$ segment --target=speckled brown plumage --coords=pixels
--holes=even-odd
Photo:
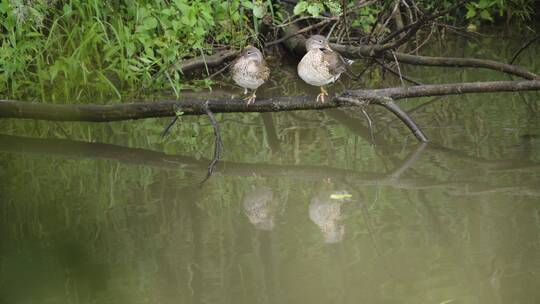
[[[298,65],[297,70],[300,77],[307,83],[321,88],[321,92],[317,97],[317,101],[321,100],[324,103],[324,96],[328,95],[323,86],[335,82],[353,61],[344,58],[337,52],[331,49],[325,37],[318,35],[313,35],[306,42],[306,53]]]
[[[247,46],[239,56],[232,64],[231,70],[233,81],[244,89],[244,94],[247,94],[248,89],[253,90],[252,94],[246,98],[246,104],[254,103],[256,96],[255,94],[258,87],[268,80],[270,73],[270,71],[262,54],[258,49],[252,46]]]

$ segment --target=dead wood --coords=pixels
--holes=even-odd
[[[350,90],[334,96],[325,103],[317,103],[314,97],[302,96],[274,97],[263,99],[258,99],[255,104],[247,106],[243,99],[177,100],[164,100],[152,102],[140,102],[109,105],[83,104],[56,104],[10,100],[0,100],[0,118],[20,118],[59,121],[73,121],[106,122],[125,120],[177,116],[178,111],[185,115],[198,115],[207,114],[204,103],[208,102],[208,108],[214,113],[249,112],[271,112],[305,110],[318,110],[322,109],[376,104],[384,107],[400,118],[420,141],[428,141],[426,137],[414,122],[394,101],[406,98],[473,93],[540,90],[540,80],[528,81],[505,81],[461,83],[430,85],[364,90]]]
[[[540,90],[540,80],[531,80],[529,81],[503,81],[459,83],[428,85],[362,90],[349,90],[334,96],[324,103],[317,103],[314,97],[304,96],[271,97],[258,99],[254,104],[247,106],[244,100],[240,98],[228,99],[208,99],[208,108],[215,113],[248,112],[271,112],[305,110],[316,110],[351,106],[351,99],[369,104],[383,105],[390,100],[397,100],[407,98],[470,93],[505,92]],[[173,117],[178,112],[183,112],[182,115],[199,115],[206,114],[204,107],[205,99],[194,100],[163,100],[152,102],[139,102],[108,105],[86,104],[57,104],[38,102],[31,102],[12,100],[0,100],[0,118],[19,118],[58,121],[73,121],[104,122],[161,117]]]
[[[414,65],[430,66],[449,67],[482,68],[489,69],[530,80],[540,80],[540,76],[519,66],[504,63],[492,60],[471,58],[437,57],[412,55],[399,52],[389,53],[386,47],[379,45],[369,45],[353,46],[330,43],[331,47],[344,55],[352,59],[361,58],[377,58],[382,57],[391,61],[395,59],[400,63]],[[299,55],[305,54],[305,37],[298,35],[290,38],[284,42],[287,49]],[[299,30],[296,25],[292,24],[283,28],[283,35],[288,35],[291,33],[295,33]]]

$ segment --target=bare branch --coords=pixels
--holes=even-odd
[[[309,31],[316,28],[320,27],[332,21],[339,20],[336,18],[327,18],[317,23],[303,28],[298,30],[295,32],[286,34],[286,35],[281,38],[278,39],[267,43],[264,45],[267,47],[283,42],[293,37]]]
[[[221,155],[223,147],[219,125],[213,113],[208,106],[208,101],[204,103],[204,109],[209,118],[214,131],[215,142],[214,145],[214,155],[209,165],[208,164],[207,174],[205,178],[201,181],[201,185],[205,183],[211,176],[214,170],[216,165],[221,158]]]
[[[498,71],[531,80],[540,80],[540,76],[521,67],[503,63],[497,61],[471,58],[434,57],[426,56],[420,56],[412,55],[396,52],[395,55],[398,61],[401,63],[416,65],[454,67],[465,67],[484,68]],[[332,48],[351,58],[358,58],[371,57],[372,55],[370,47],[360,46],[360,47],[331,44]],[[393,56],[389,53],[385,52],[384,57],[392,60]]]
[[[416,65],[452,67],[463,67],[484,68],[494,70],[531,80],[540,80],[540,76],[521,67],[496,61],[472,58],[433,57],[425,56],[418,56],[395,52],[395,56],[400,63]],[[351,46],[331,43],[331,48],[352,59],[359,58],[367,58],[378,57],[377,52],[377,46],[366,45],[356,46]],[[289,50],[298,54],[305,54],[305,38],[301,36],[297,36],[292,39],[285,40],[285,45]],[[283,28],[284,34],[297,31],[298,27],[293,25]],[[381,55],[389,60],[393,60],[393,56],[389,52],[385,52]]]
[[[335,96],[324,103],[316,103],[314,96],[297,96],[261,98],[248,107],[243,99],[239,98],[231,99],[214,99],[208,101],[208,107],[215,113],[246,112],[271,112],[305,110],[316,110],[350,106],[349,98],[357,98],[372,104],[384,104],[388,98],[395,100],[406,98],[473,93],[500,92],[508,92],[540,90],[540,80],[532,80],[530,81],[501,81],[460,83],[429,85],[362,90],[350,90]],[[164,100],[152,102],[142,102],[107,105],[87,104],[55,104],[39,102],[30,102],[11,100],[0,100],[0,118],[26,118],[55,121],[74,121],[105,122],[125,120],[175,116],[177,111],[181,111],[185,115],[199,115],[206,114],[204,107],[204,100]]]
[[[531,39],[520,47],[520,49],[514,54],[512,58],[509,62],[509,64],[513,64],[514,62],[523,51],[527,48],[535,41],[539,39],[540,39],[540,35],[537,35],[537,36]]]

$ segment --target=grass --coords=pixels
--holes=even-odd
[[[240,1],[186,1],[182,0],[168,1],[136,1],[128,5],[115,2],[88,1],[70,1],[65,3],[60,1],[38,2],[42,5],[27,5],[22,1],[4,1],[0,4],[0,32],[2,41],[0,56],[0,94],[14,98],[26,97],[56,102],[96,100],[96,98],[120,101],[124,97],[136,92],[142,83],[150,81],[153,74],[170,66],[184,58],[212,52],[214,45],[226,45],[237,48],[242,48],[251,34],[245,24],[249,20],[238,12]],[[174,72],[155,83],[156,88],[171,88],[176,92],[180,91],[186,82],[180,73]]]
[[[264,19],[270,19],[275,26],[288,19],[287,12],[282,5],[268,0],[195,1],[183,0],[90,1],[74,0],[69,1],[51,0],[0,0],[0,97],[63,103],[102,102],[112,103],[130,99],[138,94],[142,86],[150,83],[153,90],[170,90],[178,96],[182,89],[196,87],[211,87],[211,82],[191,81],[178,71],[169,71],[171,66],[183,59],[212,53],[216,47],[241,48],[249,43],[261,45],[260,31]],[[518,20],[526,20],[533,15],[532,0],[522,0],[510,2],[495,0],[472,0],[457,14],[445,16],[447,21],[463,20],[467,23],[492,22],[501,16],[512,17]],[[343,2],[333,0],[299,1],[293,10],[300,15],[318,15],[324,10],[340,15]],[[380,3],[361,9],[351,24],[369,33],[382,7]],[[454,1],[441,1],[426,0],[418,2],[425,8],[435,11],[451,6]],[[153,75],[164,71],[165,76],[153,80]],[[347,1],[349,6],[354,5],[354,1]]]

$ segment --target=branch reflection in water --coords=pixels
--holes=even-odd
[[[215,176],[245,176],[284,177],[293,179],[317,181],[328,179],[343,179],[350,185],[357,187],[366,186],[388,186],[401,189],[445,189],[449,194],[461,196],[471,196],[489,193],[503,193],[507,195],[513,195],[540,196],[540,189],[532,183],[517,182],[510,180],[495,184],[474,180],[474,177],[462,178],[440,178],[438,172],[416,172],[412,174],[403,174],[419,159],[421,154],[429,154],[429,157],[438,158],[454,159],[485,172],[485,174],[498,174],[502,171],[533,172],[540,170],[540,164],[529,160],[489,160],[472,156],[442,146],[419,144],[410,155],[393,169],[385,173],[361,171],[313,165],[265,164],[223,161],[216,166]],[[0,152],[48,155],[82,159],[96,159],[113,160],[128,164],[139,165],[169,170],[181,170],[203,177],[207,170],[208,159],[179,155],[170,155],[157,151],[125,147],[111,144],[95,143],[58,139],[40,139],[7,135],[0,135]],[[440,168],[445,171],[453,168]]]

